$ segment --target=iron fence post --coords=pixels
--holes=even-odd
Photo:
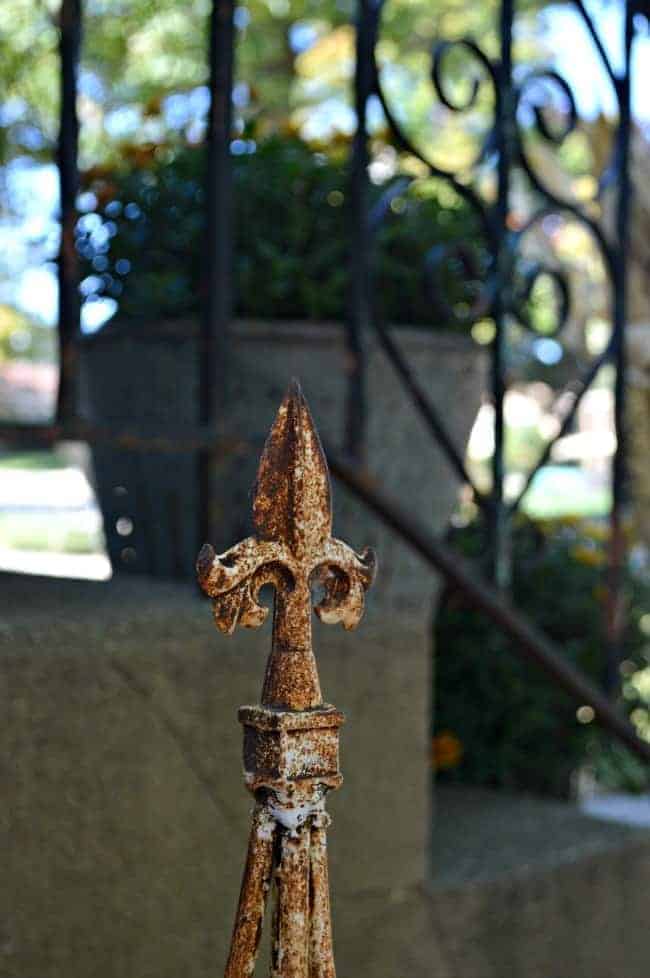
[[[511,577],[508,514],[504,501],[505,442],[504,404],[506,381],[506,365],[505,360],[508,299],[504,293],[510,284],[509,234],[508,223],[511,172],[513,161],[514,97],[512,83],[512,34],[514,14],[514,0],[502,0],[499,25],[500,59],[497,68],[496,111],[495,129],[498,160],[498,183],[495,213],[496,246],[493,258],[495,282],[492,314],[496,328],[491,350],[491,383],[494,412],[494,448],[492,460],[492,487],[489,517],[493,579],[498,587],[507,588]]]
[[[624,62],[621,74],[616,78],[615,87],[619,110],[615,149],[617,185],[612,274],[612,359],[615,369],[614,404],[614,423],[616,442],[611,475],[612,501],[610,515],[610,543],[608,585],[608,598],[606,610],[606,656],[604,682],[606,691],[615,698],[620,688],[621,645],[626,618],[624,576],[626,546],[625,541],[624,520],[627,491],[626,480],[626,357],[625,340],[628,302],[627,265],[629,246],[629,227],[630,201],[633,190],[630,173],[631,107],[631,55],[634,32],[634,16],[632,0],[626,0],[623,33]]]
[[[60,105],[57,157],[60,203],[60,240],[57,269],[58,283],[58,320],[59,376],[56,409],[56,421],[62,423],[70,420],[77,415],[77,397],[78,371],[76,342],[80,331],[80,299],[78,289],[78,260],[75,242],[76,204],[79,182],[78,161],[79,122],[77,108],[77,83],[82,34],[82,0],[61,0],[59,15]]]
[[[206,218],[203,294],[204,300],[199,349],[199,422],[224,434],[224,409],[227,402],[227,369],[228,333],[232,312],[233,247],[232,242],[232,171],[230,145],[232,128],[232,93],[234,66],[234,0],[213,0],[209,23],[209,76],[210,98],[207,137],[207,156],[205,176]],[[200,461],[201,510],[203,523],[199,531],[202,538],[214,538],[214,520],[212,514],[216,499],[213,459],[209,452],[203,452]]]
[[[331,492],[327,464],[307,406],[297,383],[292,382],[274,421],[261,458],[253,501],[254,534],[219,556],[207,543],[198,556],[197,571],[200,584],[213,601],[216,626],[229,635],[239,625],[256,628],[264,622],[268,610],[257,603],[260,588],[270,583],[275,590],[272,645],[259,706],[243,706],[238,713],[244,729],[244,764],[246,785],[257,801],[225,978],[250,978],[254,969],[269,889],[275,884],[276,907],[272,922],[272,978],[335,978],[331,928],[325,833],[330,821],[324,806],[327,792],[339,787],[342,780],[338,765],[338,737],[344,714],[323,702],[311,637],[312,588],[316,583],[324,593],[314,610],[324,623],[342,623],[347,630],[356,627],[363,613],[364,594],[374,578],[375,560],[371,550],[358,554],[332,536]]]
[[[349,296],[346,323],[348,388],[346,410],[345,446],[347,453],[358,461],[364,460],[367,406],[366,389],[366,345],[371,316],[370,286],[371,236],[368,202],[368,162],[367,102],[374,89],[373,51],[377,26],[377,12],[375,0],[359,0],[357,7],[355,46],[354,101],[356,117],[356,124],[351,153],[349,187],[350,201]]]

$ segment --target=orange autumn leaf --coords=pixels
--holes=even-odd
[[[443,770],[452,768],[457,766],[462,759],[463,753],[463,747],[461,741],[451,731],[443,731],[433,737],[432,742],[432,764],[435,770]]]

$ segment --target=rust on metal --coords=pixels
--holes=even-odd
[[[375,557],[370,549],[359,554],[333,536],[329,473],[318,435],[299,385],[294,381],[289,387],[270,432],[260,462],[253,500],[254,534],[219,556],[206,543],[197,560],[197,575],[202,588],[213,600],[216,626],[228,635],[238,626],[259,627],[269,612],[259,601],[260,588],[270,583],[275,590],[272,643],[259,706],[243,706],[238,713],[244,729],[244,767],[246,784],[257,802],[225,978],[248,978],[253,974],[269,888],[275,887],[275,908],[272,925],[271,978],[335,978],[327,865],[325,796],[342,783],[338,757],[339,731],[344,715],[323,700],[311,640],[312,591],[319,588],[323,595],[313,608],[321,621],[354,629],[363,615],[364,596],[375,575]]]

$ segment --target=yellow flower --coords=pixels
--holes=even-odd
[[[456,735],[449,731],[443,731],[433,737],[432,742],[432,765],[435,770],[443,770],[455,767],[460,763],[463,755],[463,747]]]

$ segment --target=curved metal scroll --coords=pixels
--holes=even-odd
[[[357,86],[357,107],[373,94],[380,101],[395,147],[417,160],[430,176],[444,181],[467,204],[477,219],[483,247],[488,256],[486,268],[477,269],[476,242],[435,246],[422,255],[423,276],[432,300],[432,311],[463,328],[486,316],[494,319],[496,331],[492,347],[492,387],[495,410],[495,445],[492,494],[488,510],[491,516],[496,580],[504,582],[499,563],[507,514],[519,506],[540,466],[549,459],[554,442],[549,442],[515,502],[506,506],[503,494],[504,409],[507,322],[515,321],[526,330],[536,331],[530,312],[531,297],[542,276],[551,281],[556,300],[555,323],[544,335],[558,337],[571,314],[571,282],[561,262],[530,257],[527,240],[551,214],[579,223],[592,237],[610,281],[612,336],[608,347],[571,386],[574,396],[569,410],[561,419],[559,437],[567,432],[583,396],[603,362],[616,364],[615,413],[618,447],[613,466],[612,537],[619,537],[624,491],[625,448],[624,413],[625,367],[623,335],[626,313],[626,252],[628,240],[630,183],[629,170],[631,119],[630,96],[630,63],[636,9],[632,0],[624,0],[624,62],[620,72],[613,67],[596,25],[582,0],[570,0],[592,41],[615,94],[620,116],[607,177],[617,188],[617,214],[614,228],[605,227],[595,194],[590,200],[575,200],[557,192],[538,170],[529,150],[530,137],[556,152],[562,149],[579,124],[577,102],[567,80],[554,69],[536,67],[524,73],[513,68],[512,44],[515,0],[502,0],[499,18],[499,57],[492,59],[473,37],[438,41],[431,50],[429,78],[438,103],[456,115],[473,110],[486,84],[492,88],[494,115],[475,156],[462,173],[442,168],[406,129],[383,84],[377,50],[382,33],[382,15],[391,0],[360,0],[358,53],[369,54],[372,71],[358,74],[366,88]],[[510,207],[511,173],[516,170],[522,174],[537,204],[523,226],[513,223]],[[478,281],[471,300],[460,313],[443,295],[442,283],[451,262],[465,281]],[[461,50],[475,69],[463,93],[458,94],[448,73],[451,54]],[[495,199],[488,199],[481,189],[477,171],[490,166],[498,179]],[[622,547],[613,542],[613,591],[617,573],[620,578]],[[459,474],[464,471],[457,452],[443,439],[442,445]],[[433,413],[422,391],[408,390],[424,413]],[[610,617],[612,637],[621,612],[615,597]],[[362,146],[366,137],[364,108],[355,145]],[[371,229],[375,230],[391,210],[379,207]],[[445,426],[435,417],[431,431],[439,440]],[[409,371],[403,362],[395,366],[405,383]],[[385,350],[395,363],[395,349],[384,343]]]

